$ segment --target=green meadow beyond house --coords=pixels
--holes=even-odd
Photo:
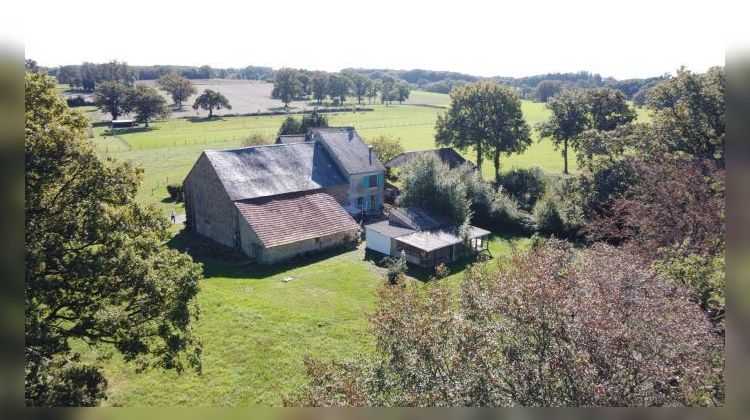
[[[378,213],[382,211],[383,186],[385,168],[352,127],[313,128],[306,136],[298,136],[270,145],[218,151],[206,150],[201,154],[184,181],[185,201],[188,227],[193,231],[218,243],[236,249],[259,263],[270,264],[294,257],[355,242],[359,226],[352,217],[364,213]]]

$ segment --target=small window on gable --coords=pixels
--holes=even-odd
[[[376,175],[370,175],[369,178],[367,185],[371,187],[375,186],[378,186],[378,176]]]

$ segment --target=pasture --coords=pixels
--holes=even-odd
[[[202,313],[193,327],[203,346],[203,370],[201,374],[152,371],[136,373],[133,365],[124,363],[119,357],[102,361],[110,386],[107,405],[145,406],[150,405],[170,406],[281,405],[281,394],[291,392],[305,380],[303,357],[309,355],[326,360],[340,359],[373,351],[373,342],[368,330],[368,314],[376,305],[374,291],[382,280],[383,271],[365,253],[363,244],[355,249],[269,268],[259,268],[239,258],[214,257],[210,252],[201,253],[202,241],[189,234],[178,233],[169,245],[181,249],[189,246],[195,258],[204,263],[205,275],[198,298]],[[144,168],[144,178],[137,200],[160,207],[166,216],[172,208],[182,213],[182,206],[170,202],[164,185],[183,180],[202,150],[241,147],[244,138],[253,133],[275,134],[283,118],[279,116],[256,117],[177,118],[156,122],[147,130],[140,128],[105,136],[106,123],[95,124],[93,141],[101,156],[130,161]],[[328,115],[330,125],[352,125],[366,140],[377,135],[392,135],[399,138],[407,151],[434,148],[434,126],[437,115],[449,101],[449,96],[424,92],[413,92],[412,100],[429,106],[401,105],[373,105],[374,111],[363,113],[342,112]],[[550,173],[562,172],[562,158],[549,141],[538,142],[535,132],[533,145],[522,155],[502,157],[502,169],[538,166]],[[514,245],[527,246],[530,239],[494,234],[488,247],[496,262],[501,262]],[[523,101],[524,115],[532,126],[547,116],[544,104]],[[455,264],[450,267],[452,274],[444,280],[457,286],[465,265]],[[85,349],[84,356],[94,361],[107,349]],[[492,163],[486,160],[482,170],[487,178],[493,174]],[[426,273],[410,273],[410,282],[426,280]],[[80,109],[96,121],[99,112],[86,106]],[[474,162],[475,154],[468,149],[463,155]],[[575,156],[571,155],[571,167],[575,170]]]

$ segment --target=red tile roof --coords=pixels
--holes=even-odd
[[[234,203],[240,213],[252,228],[266,248],[293,243],[308,239],[325,236],[359,228],[357,224],[343,207],[331,196],[319,190],[298,192],[236,202]]]

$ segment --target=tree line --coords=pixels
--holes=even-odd
[[[356,98],[357,104],[361,104],[366,97],[370,104],[380,95],[380,102],[387,105],[395,101],[401,103],[409,98],[411,88],[409,84],[390,75],[383,75],[380,79],[375,79],[352,72],[331,73],[320,71],[312,71],[301,69],[283,68],[276,71],[274,75],[272,97],[281,100],[285,107],[294,100],[306,100],[313,99],[320,105],[327,97],[336,105],[343,104],[349,96]]]

